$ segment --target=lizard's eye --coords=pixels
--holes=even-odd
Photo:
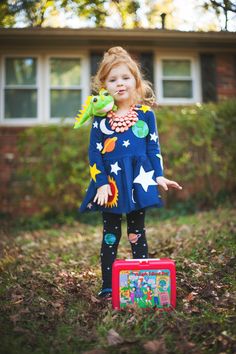
[[[110,93],[106,92],[105,91],[104,96],[108,96],[109,94]]]
[[[95,96],[93,99],[93,102],[97,102],[98,100]]]

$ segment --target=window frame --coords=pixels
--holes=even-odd
[[[202,101],[201,87],[200,76],[200,69],[199,56],[196,54],[185,53],[176,55],[171,53],[156,53],[155,57],[155,84],[156,82],[155,88],[157,99],[157,103],[165,105],[179,105],[194,104]],[[185,78],[171,76],[169,77],[163,75],[163,60],[189,60],[190,64],[191,76],[189,77],[192,81],[192,97],[190,98],[182,97],[184,98],[168,98],[163,96],[163,80],[167,79],[174,80],[185,80]],[[188,79],[186,76],[186,80]]]

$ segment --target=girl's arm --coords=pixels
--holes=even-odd
[[[90,136],[89,155],[90,168],[90,172],[91,176],[95,183],[97,190],[94,200],[97,204],[102,205],[106,204],[108,201],[108,197],[112,194],[111,191],[106,172],[104,166],[102,157],[101,152],[103,148],[103,138],[102,133],[99,127],[100,118],[95,117],[92,124]]]
[[[155,115],[154,112],[150,111],[147,113],[149,114],[148,121],[149,130],[149,134],[147,138],[147,154],[152,164],[153,168],[155,172],[155,177],[157,184],[161,186],[164,190],[168,190],[168,187],[175,188],[180,190],[183,188],[176,182],[168,179],[163,176],[164,173],[163,168],[163,162],[159,140],[158,132],[157,128]]]
[[[102,157],[101,152],[103,148],[103,140],[102,133],[99,127],[100,119],[96,117],[95,117],[93,121],[90,134],[89,155],[90,171],[91,177],[95,183],[96,188],[98,188],[104,185],[109,184],[108,182],[108,178],[105,170]]]

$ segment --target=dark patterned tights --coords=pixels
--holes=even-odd
[[[103,280],[102,289],[111,289],[112,269],[112,264],[116,258],[117,250],[121,236],[121,228],[122,214],[116,214],[105,212],[103,212],[103,238],[101,248],[101,258],[102,280]],[[127,229],[128,239],[131,245],[132,252],[133,258],[148,258],[148,247],[146,238],[145,233],[145,209],[141,209],[136,211],[126,214],[127,222]]]

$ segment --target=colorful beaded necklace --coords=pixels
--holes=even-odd
[[[118,116],[114,111],[110,111],[107,115],[107,116],[109,119],[109,123],[111,127],[111,129],[117,132],[122,132],[126,131],[137,122],[138,118],[138,114],[135,109],[136,108],[135,105],[132,105],[129,110],[126,114],[122,116]]]

